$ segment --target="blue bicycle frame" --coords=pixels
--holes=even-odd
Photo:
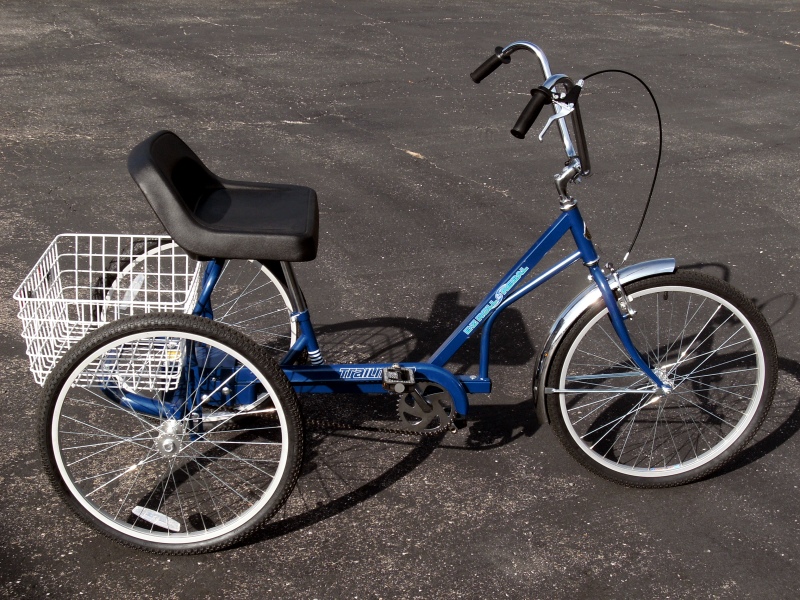
[[[629,335],[614,292],[599,265],[599,259],[577,205],[564,207],[562,213],[426,362],[401,363],[402,367],[413,370],[417,379],[428,380],[441,386],[452,396],[455,409],[461,415],[467,414],[469,405],[467,394],[491,392],[491,380],[488,373],[491,330],[496,319],[503,310],[579,260],[587,267],[608,309],[613,328],[634,364],[660,389],[669,389],[651,369],[635,347]],[[392,365],[378,363],[356,364],[324,364],[308,310],[302,302],[294,302],[299,305],[290,318],[298,324],[300,334],[281,362],[281,366],[297,393],[388,393],[382,386],[384,369]],[[479,328],[482,332],[478,375],[454,375],[443,367]],[[210,297],[225,261],[212,260],[207,265],[194,314],[213,318]],[[537,276],[529,278],[533,270],[568,231],[572,234],[577,250]],[[309,355],[312,365],[293,364],[305,351]],[[291,270],[287,268],[290,290],[295,284]]]
[[[540,136],[544,135],[550,123],[557,122],[568,161],[555,181],[561,202],[562,213],[426,362],[403,363],[399,366],[415,371],[415,377],[430,381],[444,388],[452,397],[455,410],[462,415],[466,414],[469,406],[467,394],[491,392],[491,382],[488,371],[491,329],[498,315],[506,308],[579,260],[586,266],[607,308],[614,329],[630,359],[657,388],[668,394],[670,388],[653,371],[631,341],[615,293],[598,264],[599,259],[575,200],[567,194],[567,184],[590,173],[588,151],[578,104],[565,104],[569,95],[552,96],[553,115]],[[308,311],[289,264],[282,263],[293,308],[292,319],[299,326],[299,336],[280,363],[294,389],[300,393],[386,393],[383,387],[383,373],[388,364],[324,364]],[[455,376],[443,367],[474,332],[481,329],[479,375]],[[515,42],[503,49],[501,55],[505,57],[519,50],[527,50],[538,57],[545,80],[540,89],[555,91],[559,85],[569,92],[580,87],[565,75],[551,73],[546,57],[539,47],[529,42]],[[200,297],[193,313],[213,318],[210,297],[224,261],[214,260],[207,266]],[[529,277],[546,254],[567,234],[571,231],[577,250],[537,276]],[[495,56],[490,70],[480,70],[478,82],[503,62]],[[565,119],[570,114],[578,146],[573,145]],[[311,365],[294,364],[304,353],[308,354]],[[532,118],[516,135],[521,138],[533,123]],[[619,279],[617,293],[624,295]]]

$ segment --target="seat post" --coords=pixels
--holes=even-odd
[[[292,307],[293,313],[301,313],[307,311],[307,306],[303,295],[294,273],[292,265],[290,262],[281,261],[280,263],[286,283],[289,297]]]
[[[280,263],[282,268],[292,309],[292,320],[299,327],[298,338],[281,361],[281,365],[291,365],[302,356],[303,351],[307,352],[308,358],[312,365],[323,365],[324,361],[319,346],[310,318],[305,300],[294,273],[291,263],[282,261]]]

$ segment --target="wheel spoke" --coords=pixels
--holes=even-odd
[[[50,467],[78,500],[76,510],[105,531],[126,542],[176,552],[225,546],[279,510],[298,474],[297,462],[302,456],[299,409],[280,368],[265,359],[261,347],[228,328],[208,321],[181,315],[164,315],[143,327],[135,319],[108,324],[109,336],[88,336],[86,346],[50,388],[52,461]],[[88,381],[84,374],[108,356],[119,357],[112,367],[137,379],[135,391],[122,385],[113,371],[107,381],[116,381],[108,396],[78,382]],[[167,397],[159,381],[165,340],[179,342],[184,363],[175,389]],[[164,419],[144,415],[127,406],[162,412]],[[139,364],[152,371],[152,376],[140,377],[134,373]]]
[[[294,341],[297,333],[297,325],[291,322],[290,317],[292,309],[288,295],[283,286],[269,270],[256,261],[232,260],[227,262],[213,293],[212,300],[217,320],[240,329],[259,344],[278,354],[286,352]]]
[[[764,343],[754,332],[754,321],[764,322],[753,306],[729,299],[733,294],[725,284],[702,275],[675,274],[657,277],[625,286],[637,310],[636,316],[627,322],[637,349],[644,354],[657,375],[672,388],[666,395],[656,391],[642,373],[633,368],[618,340],[609,328],[605,306],[587,313],[563,340],[552,361],[559,372],[552,373],[545,391],[550,413],[557,416],[559,437],[568,447],[590,458],[588,467],[614,479],[633,476],[642,485],[660,485],[658,479],[690,480],[695,472],[721,464],[716,458],[730,456],[745,442],[757,424],[754,415],[772,399],[763,397],[766,377]],[[694,286],[696,280],[710,289]],[[774,390],[774,377],[769,384]]]

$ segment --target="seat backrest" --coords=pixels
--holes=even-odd
[[[175,134],[169,131],[159,131],[138,144],[130,153],[128,159],[128,169],[132,177],[144,194],[150,205],[168,232],[174,227],[178,220],[191,218],[200,199],[204,196],[223,187],[218,178],[208,169],[191,149]]]
[[[160,131],[138,144],[131,152],[128,159],[129,171],[169,235],[190,257],[203,260],[210,258],[292,261],[310,261],[316,256],[318,237],[318,206],[315,192],[310,188],[293,185],[227,181],[217,178],[179,137],[168,131]]]

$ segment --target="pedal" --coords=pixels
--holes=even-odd
[[[397,393],[404,393],[412,389],[416,383],[413,370],[411,369],[402,367],[398,364],[394,364],[393,366],[384,368],[382,384],[385,389]]]

